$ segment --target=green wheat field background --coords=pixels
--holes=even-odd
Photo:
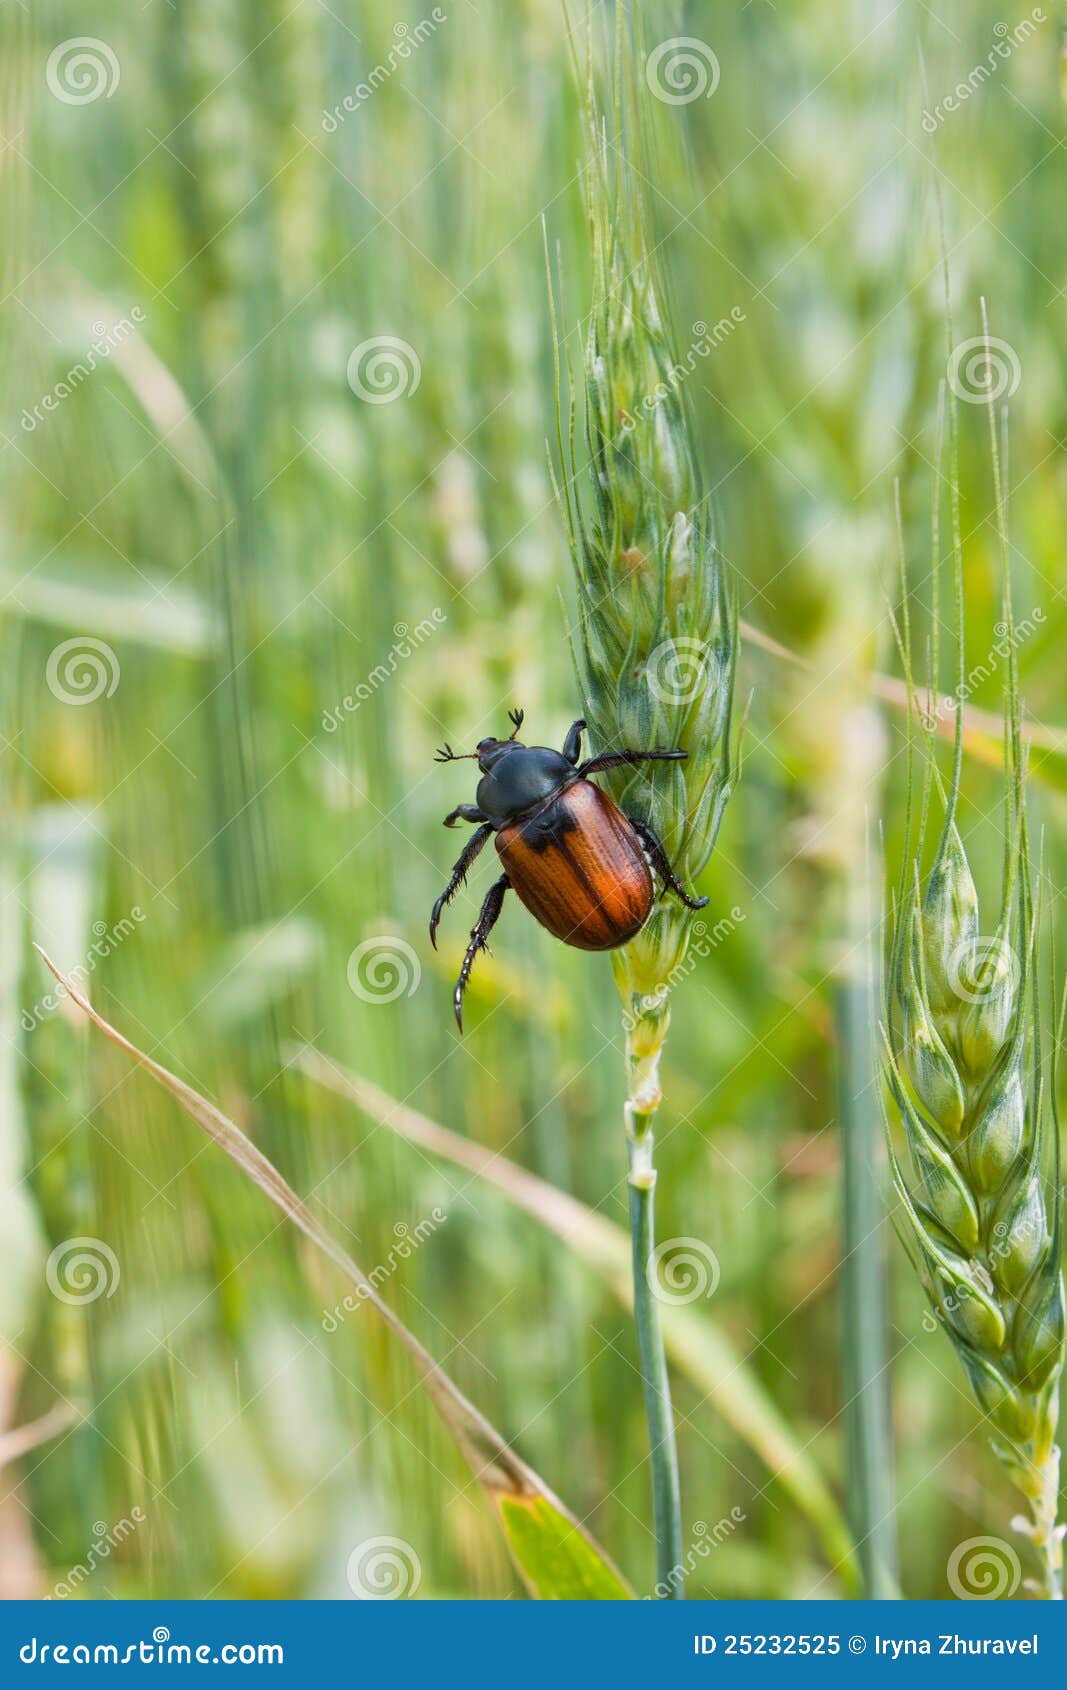
[[[0,1596],[518,1598],[526,1593],[489,1499],[443,1424],[405,1346],[196,1124],[59,992],[34,944],[138,1047],[211,1100],[284,1174],[421,1344],[601,1545],[638,1597],[654,1593],[648,1445],[631,1313],[619,996],[607,960],[560,946],[511,899],[472,980],[461,1040],[450,996],[492,851],[427,938],[460,838],[440,827],[452,806],[473,799],[474,767],[433,761],[442,740],[464,751],[526,710],[524,738],[556,746],[585,713],[570,651],[576,624],[570,559],[551,474],[559,474],[548,247],[564,387],[580,368],[592,294],[582,69],[585,11],[552,0],[102,0],[90,13],[50,2],[0,11],[3,450],[0,450]],[[1004,855],[1004,776],[999,725],[1009,673],[1017,660],[1031,743],[1030,835],[1056,960],[1067,954],[1061,892],[1067,839],[1067,105],[1061,88],[1061,18],[996,0],[647,4],[635,67],[650,147],[631,162],[669,300],[674,354],[705,488],[738,601],[744,764],[698,890],[709,898],[674,994],[657,1121],[658,1233],[681,1251],[666,1316],[690,1598],[959,1594],[961,1546],[989,1539],[995,1594],[1028,1594],[1018,1506],[963,1374],[896,1237],[876,1074],[882,888],[900,875],[907,791],[907,702],[893,616],[899,624],[897,505],[911,586],[912,664],[922,676],[940,624],[944,690],[955,683],[947,574],[932,617],[931,513],[950,487],[937,423],[948,371],[957,391],[969,722],[958,821],[992,932]],[[1005,417],[1014,636],[1006,641],[989,432],[990,365],[999,423]],[[688,38],[702,84],[655,83],[644,57],[656,44]],[[590,11],[593,62],[611,146],[613,8]],[[973,342],[987,387],[967,392],[968,365],[947,355],[937,192],[943,205],[954,344]]]

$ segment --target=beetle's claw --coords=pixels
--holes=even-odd
[[[703,909],[709,904],[710,899],[707,895],[694,900],[689,900],[689,908],[696,910]]]

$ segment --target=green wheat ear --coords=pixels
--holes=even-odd
[[[579,389],[588,463],[576,464],[574,401],[564,416],[556,358],[556,409],[560,478],[557,488],[573,565],[578,610],[572,647],[593,749],[684,748],[686,760],[616,775],[609,788],[619,807],[653,826],[679,876],[691,886],[711,855],[733,779],[731,715],[737,645],[737,617],[693,446],[684,384],[694,361],[677,362],[667,326],[661,273],[653,257],[643,198],[650,147],[647,101],[636,72],[643,60],[639,20],[631,24],[618,6],[613,142],[597,110],[589,51],[585,196],[590,236],[593,295],[582,347]],[[623,1004],[628,1092],[626,1107],[635,1312],[650,1437],[659,1593],[675,1599],[683,1594],[679,1485],[669,1385],[655,1294],[653,1123],[660,1102],[659,1061],[669,1022],[669,997],[693,930],[693,918],[674,895],[661,893],[643,930],[611,959]]]
[[[556,384],[562,482],[558,489],[572,559],[577,602],[573,649],[586,719],[596,751],[632,746],[680,747],[688,752],[686,761],[616,774],[608,780],[615,801],[651,822],[683,880],[691,886],[710,858],[735,777],[731,723],[737,648],[736,600],[716,537],[714,513],[698,468],[685,385],[695,359],[676,357],[663,307],[664,284],[649,240],[641,181],[623,148],[645,159],[651,144],[639,99],[624,83],[633,55],[621,50],[617,141],[610,145],[590,89],[587,108],[588,146],[585,192],[591,246],[593,297],[582,348],[581,395],[587,467],[575,470],[575,406],[565,417]],[[693,920],[674,897],[661,897],[645,929],[612,959],[628,1020],[664,1032],[670,979],[685,955]]]
[[[909,803],[904,869],[890,925],[882,1029],[889,1157],[900,1205],[897,1227],[939,1322],[956,1350],[974,1397],[990,1423],[994,1448],[1029,1505],[1030,1517],[1012,1522],[1032,1541],[1041,1564],[1041,1594],[1058,1599],[1063,1595],[1063,1526],[1057,1524],[1060,1451],[1055,1443],[1065,1336],[1054,1059],[1045,1030],[1045,999],[1037,972],[1042,910],[1034,901],[1027,822],[1025,754],[1005,546],[1005,614],[1010,652],[1005,707],[1005,859],[1000,911],[988,934],[983,934],[977,892],[957,823],[963,703],[957,707],[956,755],[948,791],[942,791],[934,758],[934,727],[927,723],[921,804]],[[962,666],[962,585],[953,418],[952,467],[953,551]],[[944,799],[944,817],[932,863],[922,876],[932,792]],[[993,449],[998,525],[1003,540],[1006,532],[995,427]],[[902,652],[911,688],[906,582]]]

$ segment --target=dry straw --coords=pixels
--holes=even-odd
[[[997,524],[1004,552],[1005,609],[1010,651],[1005,716],[1004,868],[999,915],[986,926],[957,822],[962,741],[958,722],[954,765],[947,792],[938,780],[933,747],[934,726],[927,715],[925,772],[919,804],[909,803],[905,864],[891,923],[884,1007],[884,1069],[892,1119],[889,1151],[899,1202],[898,1229],[939,1323],[950,1338],[991,1432],[995,1449],[1028,1504],[1029,1516],[1013,1522],[1032,1542],[1041,1574],[1034,1587],[1050,1598],[1063,1597],[1062,1526],[1056,1524],[1060,1454],[1055,1441],[1064,1350],[1064,1307],[1054,1074],[1039,967],[1040,907],[1034,896],[1026,811],[1025,760],[1007,564],[1006,528],[995,420],[991,417]],[[951,412],[953,542],[962,681],[962,577],[954,416]],[[921,869],[933,798],[943,800],[943,817],[932,861],[924,876]],[[905,613],[901,644],[910,681],[910,637]]]
[[[672,354],[660,272],[654,261],[642,200],[649,132],[632,66],[641,49],[619,36],[615,141],[598,115],[590,79],[586,195],[592,255],[593,301],[583,341],[583,412],[589,473],[585,491],[575,479],[575,415],[559,408],[560,496],[574,567],[578,609],[574,649],[585,715],[596,751],[642,746],[683,747],[686,761],[621,771],[608,781],[617,804],[651,823],[681,879],[691,888],[711,854],[732,784],[731,711],[737,643],[735,610],[715,535],[712,511],[698,474],[684,386],[686,372]],[[678,1484],[668,1381],[649,1278],[653,1248],[653,1120],[661,1100],[659,1064],[670,1016],[670,989],[687,952],[693,918],[675,897],[661,895],[644,930],[612,959],[624,1012],[628,1098],[626,1102],[635,1306],[651,1438],[660,1581],[681,1596]]]

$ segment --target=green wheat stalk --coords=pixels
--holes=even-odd
[[[1010,652],[1005,698],[1005,848],[1000,909],[992,935],[982,936],[977,891],[957,823],[962,749],[962,698],[957,706],[955,758],[946,792],[934,761],[935,722],[927,715],[925,771],[918,807],[909,784],[905,861],[889,931],[882,1032],[889,1155],[899,1203],[898,1230],[938,1321],[953,1344],[973,1394],[991,1427],[993,1447],[1028,1504],[1029,1516],[1012,1522],[1035,1546],[1043,1596],[1063,1597],[1063,1525],[1057,1524],[1060,1453],[1055,1441],[1065,1332],[1054,1071],[1038,971],[1042,911],[1034,896],[1026,803],[1026,762],[1008,572],[1006,521],[996,424],[990,415],[997,526],[1003,554],[1004,612]],[[950,407],[952,547],[959,633],[959,678],[963,681],[963,590],[955,414]],[[926,876],[921,873],[934,793],[943,801],[943,820]],[[913,698],[905,581],[901,649]],[[907,1155],[898,1157],[893,1126]],[[936,653],[930,686],[936,701]]]
[[[628,143],[642,162],[647,158],[649,129],[639,106],[634,65],[640,48],[619,26],[616,66],[616,142],[610,142],[589,81],[586,195],[592,262],[593,300],[583,343],[583,408],[588,467],[585,490],[575,483],[575,407],[563,414],[557,361],[558,446],[563,477],[557,486],[574,568],[578,610],[573,649],[587,722],[596,751],[657,745],[684,748],[687,760],[608,777],[615,802],[651,823],[681,877],[691,887],[711,854],[734,778],[731,715],[737,645],[736,609],[718,548],[710,505],[700,483],[681,374],[673,352],[641,191],[642,174],[622,151]],[[628,1095],[625,1106],[635,1311],[651,1449],[659,1595],[682,1596],[679,1483],[670,1389],[656,1302],[654,1120],[661,1101],[659,1063],[670,1019],[670,990],[686,957],[693,919],[675,897],[660,897],[643,931],[611,958],[622,1003]]]

